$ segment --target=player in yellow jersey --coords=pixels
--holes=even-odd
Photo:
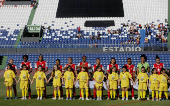
[[[72,100],[72,92],[74,80],[74,73],[72,71],[72,67],[69,65],[67,68],[67,70],[64,74],[63,81],[63,85],[65,81],[66,94],[67,98],[66,96],[66,100]],[[68,92],[70,92],[70,99],[68,96]]]
[[[126,92],[126,101],[127,99],[128,101],[128,94],[129,82],[129,78],[134,84],[133,78],[132,80],[132,76],[129,72],[126,66],[123,66],[122,68],[122,72],[120,73],[120,77],[119,84],[120,86],[120,80],[121,82],[122,96],[122,100],[124,100],[125,98],[124,96]]]
[[[51,99],[56,100],[57,90],[58,92],[58,100],[62,99],[60,97],[60,92],[61,82],[62,74],[59,67],[56,66],[58,65],[54,65],[53,67],[53,71],[50,78],[48,79],[47,83],[49,83],[49,82],[53,77],[54,94],[54,97]]]
[[[163,67],[161,70],[161,75],[159,75],[158,80],[159,94],[159,100],[162,101],[161,97],[163,90],[166,97],[166,101],[170,101],[168,99],[168,93],[167,95],[168,87],[167,82],[169,79],[169,78],[166,73],[166,71]]]
[[[36,78],[36,83],[37,97],[38,95],[37,100],[42,100],[43,89],[44,91],[45,88],[44,79],[45,79],[47,83],[47,79],[45,73],[44,73],[41,65],[38,66],[38,71],[35,73],[32,81],[31,84],[33,84],[33,82]]]
[[[141,68],[141,73],[139,73],[137,78],[135,82],[136,85],[136,83],[139,79],[139,83],[138,90],[140,90],[140,92],[141,100],[145,100],[146,91],[149,83],[148,84],[148,79],[149,79],[144,66]]]
[[[26,71],[27,67],[24,63],[22,66],[22,71],[21,69],[20,74],[18,82],[21,80],[20,84],[20,88],[22,91],[22,96],[21,100],[25,100],[28,98],[26,98],[28,87],[28,82],[30,81],[31,83],[30,75],[28,70],[27,69]],[[24,94],[24,92],[25,92],[25,93]]]
[[[117,88],[118,76],[118,74],[116,72],[116,66],[112,66],[114,67],[111,67],[109,77],[108,75],[108,80],[109,86],[107,87],[111,90],[110,91],[111,100],[115,100],[115,96]]]
[[[151,74],[149,81],[150,79],[149,83],[151,84],[150,87],[151,91],[152,89],[152,101],[154,101],[154,96],[156,92],[156,101],[158,101],[158,76],[156,68],[153,68],[152,71],[152,76]]]
[[[9,99],[10,101],[12,98],[12,90],[11,86],[13,85],[13,78],[15,80],[18,85],[17,79],[16,81],[16,76],[13,70],[12,69],[12,64],[9,63],[7,66],[7,69],[4,74],[5,79],[4,84],[7,88],[7,98],[6,96],[5,100]],[[10,94],[10,99],[9,97]]]
[[[94,74],[93,79],[94,77],[95,83],[95,84],[97,91],[97,100],[102,100],[102,90],[104,77],[105,77],[101,69],[101,66],[97,66],[96,70],[97,68],[97,70]]]
[[[74,86],[79,79],[80,91],[81,89],[82,100],[84,100],[84,91],[83,91],[85,88],[86,92],[86,100],[90,100],[88,98],[88,93],[89,79],[87,71],[86,73],[86,69],[87,68],[83,67],[81,68],[81,72],[79,73],[77,78],[75,82],[74,81]]]

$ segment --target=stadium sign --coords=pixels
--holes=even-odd
[[[27,25],[28,32],[31,33],[39,33],[41,28],[41,26],[39,25]]]
[[[142,48],[140,47],[103,47],[103,52],[107,52],[120,51],[142,51]]]

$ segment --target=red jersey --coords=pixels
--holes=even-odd
[[[97,65],[94,65],[92,68],[92,69],[94,73],[97,67]],[[100,66],[103,72],[104,72],[104,68],[103,65],[100,64]]]
[[[31,68],[32,70],[32,64],[29,62],[22,62],[20,65],[20,69],[22,69],[22,65],[25,64],[27,68],[28,72]]]
[[[35,64],[35,69],[37,69],[40,64],[42,67],[44,71],[46,67],[47,69],[48,67],[47,62],[45,61],[39,62],[41,61],[37,61]]]
[[[126,64],[123,66],[126,66],[129,71],[129,72],[132,76],[133,78],[133,72],[135,72],[135,67],[132,63],[131,65]]]
[[[160,64],[154,63],[153,68],[156,68],[156,70],[159,76],[161,73],[160,74],[161,70],[164,66],[163,62],[162,64],[161,62]]]
[[[12,64],[12,69],[10,70],[13,70],[16,75],[17,70],[17,66]],[[4,69],[7,70],[7,67]]]
[[[78,31],[82,30],[80,29],[82,28],[78,28]]]
[[[118,64],[114,64],[113,66],[113,64],[109,64],[107,67],[107,70],[110,74],[110,71],[111,67],[116,66],[116,69],[119,70],[120,70],[120,69]]]
[[[84,64],[85,66],[90,67],[92,66],[87,62],[83,63],[84,62],[80,62],[77,66],[80,66]],[[88,72],[88,69],[86,69],[86,72]],[[81,71],[81,66],[80,68],[80,73]]]
[[[62,73],[63,66],[61,65],[59,65],[59,67]]]

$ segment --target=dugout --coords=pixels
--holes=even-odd
[[[22,36],[21,37],[21,42],[39,42],[39,40],[42,36],[43,30],[41,25],[25,25]]]

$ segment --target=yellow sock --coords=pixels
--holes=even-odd
[[[141,90],[140,93],[141,98],[143,98],[142,94],[143,94]]]
[[[10,97],[12,97],[12,90],[10,90]]]
[[[156,91],[156,99],[158,99],[158,91]]]
[[[24,89],[22,89],[22,97],[26,97],[24,95]]]
[[[99,96],[101,99],[102,95],[102,90],[100,90],[100,94]]]
[[[112,99],[113,94],[112,90],[110,90],[110,95]]]
[[[40,90],[37,90],[37,96],[40,97]]]
[[[161,99],[162,93],[162,91],[160,91],[159,95],[159,99]]]
[[[113,94],[113,98],[115,98],[116,92],[114,89]]]
[[[97,97],[99,97],[99,90],[97,90]]]
[[[82,98],[84,98],[84,92],[82,88],[81,91]]]
[[[70,97],[72,97],[72,89],[70,89]]]
[[[54,92],[54,97],[56,98],[57,91],[55,89]]]
[[[27,89],[25,89],[25,98],[27,94]]]
[[[58,90],[58,96],[60,99],[60,90]]]
[[[66,89],[66,95],[68,98],[68,89]]]
[[[152,91],[152,99],[154,99],[154,91]]]
[[[124,96],[124,91],[122,91],[122,99]]]
[[[168,99],[168,95],[167,92],[164,91],[164,92],[166,99]]]
[[[128,91],[126,91],[126,98],[128,98]]]
[[[143,98],[145,98],[146,92],[147,91],[143,91]]]
[[[86,98],[88,98],[88,89],[86,89]]]
[[[41,96],[42,98],[43,90],[40,90],[41,94]]]
[[[7,96],[9,99],[9,90],[7,90]]]

